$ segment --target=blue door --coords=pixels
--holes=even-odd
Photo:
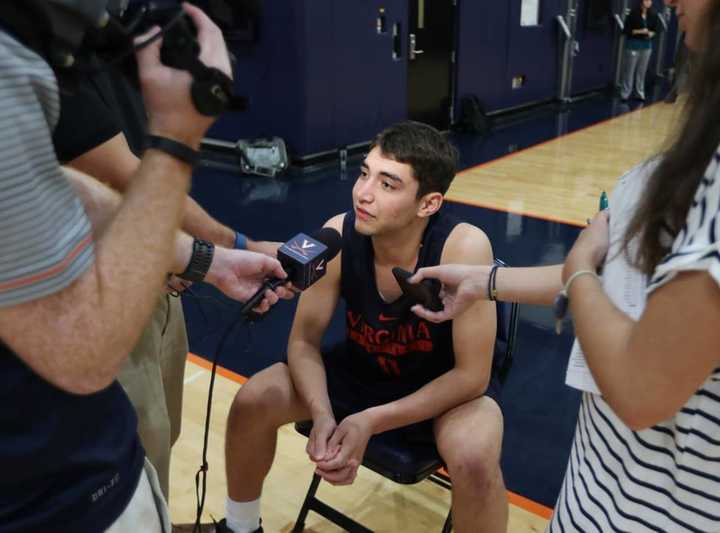
[[[678,22],[676,14],[674,10],[671,10],[668,25],[668,29],[666,34],[663,61],[662,66],[666,69],[673,67],[675,65],[676,55],[679,46],[683,46],[680,40],[683,36],[678,35],[680,31],[678,26]]]
[[[553,99],[557,95],[559,79],[559,31],[556,17],[564,13],[563,7],[565,2],[561,0],[544,0],[539,3],[538,25],[521,25],[522,0],[512,0],[510,3],[507,71],[505,75],[502,103],[502,107],[511,107]]]
[[[678,42],[678,32],[679,30],[675,10],[664,6],[664,2],[656,0],[653,4],[655,10],[659,17],[659,25],[660,33],[653,43],[653,55],[651,59],[649,70],[650,76],[657,75],[664,76],[667,70],[674,65]]]
[[[578,17],[576,31],[576,39],[578,46],[574,60],[572,94],[575,95],[593,90],[606,88],[612,86],[614,79],[614,61],[613,52],[614,48],[615,28],[612,17],[612,2],[608,0],[580,0],[578,7]]]
[[[407,89],[408,115],[410,119],[430,124],[441,130],[448,129],[450,118],[453,65],[452,59],[455,46],[456,7],[452,0],[409,0],[409,7],[407,77]]]
[[[300,159],[369,140],[382,128],[407,116],[407,79],[406,46],[408,13],[406,0],[278,0],[265,3],[256,41],[233,46],[237,62],[237,92],[248,97],[249,107],[245,113],[227,113],[213,128],[211,136],[232,141],[237,139],[276,135],[284,138],[293,157]]]
[[[507,54],[509,5],[507,1],[494,1],[460,0],[458,7],[457,87],[456,101],[470,95],[476,95],[484,105],[487,112],[502,107],[507,63]],[[459,110],[456,105],[456,118]]]
[[[559,40],[556,16],[562,13],[563,0],[540,0],[535,24],[521,23],[521,15],[528,15],[522,9],[522,0],[488,1],[462,0],[459,6],[457,98],[472,94],[479,97],[486,110],[490,112],[554,99],[558,90]]]
[[[381,130],[391,124],[407,118],[407,27],[408,17],[407,0],[353,0],[332,3],[333,23],[331,28],[317,28],[318,32],[331,31],[333,36],[328,63],[317,83],[330,85],[332,98],[323,104],[331,117],[334,147],[348,146],[370,140]]]

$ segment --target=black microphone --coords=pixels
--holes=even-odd
[[[257,319],[258,315],[251,310],[262,301],[266,290],[272,290],[280,285],[291,282],[295,288],[302,291],[306,289],[326,274],[327,263],[333,259],[339,252],[342,246],[342,238],[338,231],[332,228],[323,227],[310,236],[300,233],[282,245],[278,250],[277,257],[288,276],[286,279],[272,278],[265,281],[261,287],[241,308],[241,315],[251,320]]]

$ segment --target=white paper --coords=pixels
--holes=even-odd
[[[565,383],[569,386],[582,391],[600,394],[600,392],[588,366],[583,352],[577,339],[575,339],[572,348],[568,364]]]
[[[522,0],[521,7],[521,27],[539,26],[539,0]]]
[[[645,165],[640,165],[621,177],[609,201],[610,217],[610,248],[607,261],[603,267],[602,286],[609,299],[622,311],[635,320],[639,319],[645,306],[645,288],[647,284],[646,276],[630,266],[622,249],[623,238],[636,206],[645,188],[646,180],[656,167],[656,162]],[[601,394],[589,368],[579,343],[576,338],[570,356],[565,381],[567,385],[583,391]],[[631,243],[631,254],[635,250]]]

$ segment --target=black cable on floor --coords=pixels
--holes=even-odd
[[[207,453],[212,402],[217,365],[221,354],[229,337],[237,325],[243,321],[239,315],[238,319],[233,321],[226,329],[221,338],[213,360],[208,395],[203,442],[202,458],[202,462],[195,476],[196,496],[197,505],[196,510],[196,521],[193,529],[193,533],[201,533],[201,519],[206,496],[206,481],[208,468]],[[246,342],[246,350],[252,340],[249,333]],[[247,323],[248,329],[252,323]]]

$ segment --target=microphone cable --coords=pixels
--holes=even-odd
[[[195,475],[196,501],[196,518],[193,533],[201,533],[201,520],[204,507],[207,488],[206,490],[207,472],[209,467],[207,459],[207,453],[209,437],[209,431],[213,394],[217,367],[219,359],[226,342],[237,325],[241,323],[241,320],[233,320],[231,324],[227,327],[220,340],[215,354],[213,358],[208,395],[205,419],[201,465]],[[249,334],[246,343],[246,349],[250,344],[251,338]],[[248,325],[248,333],[251,332]]]
[[[219,360],[227,342],[233,332],[239,324],[245,324],[247,333],[244,347],[241,351],[246,353],[252,341],[252,321],[244,319],[241,310],[222,333],[212,361],[204,426],[203,445],[200,465],[195,475],[196,503],[196,517],[192,533],[201,533],[201,522],[207,491],[207,473],[209,469],[207,458],[211,414],[215,380]],[[214,296],[201,296],[187,286],[183,292],[189,293],[194,298],[212,300],[227,307],[230,305]],[[207,319],[198,300],[198,307],[209,326]],[[178,292],[176,297],[181,296]]]

